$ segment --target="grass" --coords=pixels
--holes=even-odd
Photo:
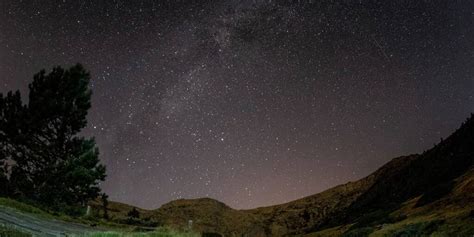
[[[38,217],[48,219],[54,219],[69,222],[79,223],[87,225],[94,224],[113,229],[125,229],[130,226],[117,223],[111,222],[106,221],[102,219],[98,219],[91,216],[87,217],[72,217],[67,215],[63,213],[55,212],[49,212],[47,211],[26,203],[8,198],[0,197],[0,207],[9,208],[17,210],[24,213],[32,214]]]
[[[351,226],[352,225],[347,225],[345,226],[339,226],[322,230],[321,231],[310,233],[303,236],[305,237],[338,237],[344,234]]]
[[[22,232],[17,230],[16,229],[1,225],[0,226],[0,237],[32,237],[32,235],[27,233]]]
[[[94,233],[86,235],[80,236],[83,237],[189,237],[194,236],[192,237],[196,237],[199,235],[188,235],[176,233],[163,233],[159,232],[141,233],[129,233],[109,232],[102,232],[100,233]]]
[[[32,214],[38,217],[50,219],[56,219],[65,221],[70,222],[74,222],[89,223],[85,220],[81,220],[67,215],[66,214],[54,212],[55,213],[48,212],[44,210],[27,203],[7,198],[0,197],[0,206],[17,210],[24,213]]]
[[[163,228],[152,232],[100,232],[74,236],[75,237],[199,237],[199,235],[195,233],[185,232],[179,232]],[[32,237],[32,235],[28,233],[23,232],[10,227],[0,225],[0,237]]]
[[[45,216],[51,216],[50,214],[40,209],[30,205],[12,199],[6,198],[0,198],[0,206],[2,206],[15,209],[20,211],[23,212],[28,213]]]
[[[51,213],[26,203],[7,198],[0,198],[0,207],[14,209],[21,212],[31,214],[37,217],[45,219],[55,219],[67,222],[71,222],[87,224],[97,224],[113,231],[89,233],[82,235],[77,235],[74,237],[199,237],[198,234],[190,232],[180,232],[170,229],[161,227],[149,232],[136,232],[137,227],[109,222],[107,222],[101,219],[95,219],[92,217],[74,218],[62,213]],[[5,226],[0,223],[0,237],[30,237],[33,235],[22,232],[11,227]]]
[[[201,235],[191,232],[179,232],[165,228],[160,228],[156,230],[151,232],[103,232],[91,233],[83,235],[76,237],[198,237]]]
[[[443,236],[474,236],[474,220],[469,217],[469,210],[458,210],[445,208],[429,214],[415,215],[399,222],[384,225],[383,228],[373,232],[370,236],[372,237],[391,236],[416,236],[420,235]],[[465,233],[465,235],[458,235],[461,233]]]
[[[351,226],[340,226],[327,229],[306,235],[307,237],[338,236],[361,236],[378,237],[401,236],[430,236],[434,237],[455,236],[474,236],[474,213],[469,206],[462,209],[445,207],[438,210],[426,212],[422,210],[415,211],[411,210],[413,214],[405,218],[398,219],[392,222],[383,221],[373,222],[372,215],[367,215],[369,221],[361,225],[356,223]],[[396,212],[392,214],[400,215],[400,213]]]

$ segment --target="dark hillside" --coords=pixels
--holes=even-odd
[[[474,220],[471,216],[474,198],[474,171],[472,162],[474,157],[474,116],[472,116],[450,136],[429,150],[423,153],[395,158],[370,175],[360,180],[337,186],[323,192],[284,204],[248,210],[235,210],[216,200],[208,199],[177,200],[164,205],[160,208],[152,211],[143,211],[145,217],[159,223],[185,229],[190,228],[204,232],[217,233],[229,236],[296,236],[313,233],[309,236],[326,236],[330,233],[336,236],[346,235],[365,236],[374,231],[379,231],[396,234],[397,228],[409,228],[399,233],[412,234],[432,233],[440,229],[441,233],[454,233],[465,230]],[[390,225],[395,229],[384,230],[385,225]],[[468,229],[466,233],[473,230]]]
[[[455,179],[459,177],[468,171],[472,167],[474,155],[474,116],[471,116],[461,127],[445,140],[443,140],[436,146],[420,155],[406,158],[398,162],[396,168],[393,164],[395,160],[382,167],[380,174],[372,187],[357,200],[350,208],[351,215],[374,209],[384,209],[397,206],[408,199],[422,195],[417,205],[423,205],[436,200],[451,192]]]

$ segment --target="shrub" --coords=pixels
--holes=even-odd
[[[364,227],[362,228],[349,230],[342,235],[341,237],[358,237],[367,236],[374,232],[374,228],[370,227]]]

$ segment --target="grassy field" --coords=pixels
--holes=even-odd
[[[353,228],[357,225],[351,224],[353,225],[340,226],[320,231],[306,235],[305,237],[325,237],[332,236],[353,237],[358,236],[379,237],[402,236],[431,236],[436,237],[459,236],[474,236],[474,219],[472,213],[468,210],[457,209],[453,210],[444,209],[437,211],[424,214],[414,215],[403,220],[392,223],[388,223],[363,226]]]
[[[200,235],[193,233],[187,233],[172,231],[173,230],[161,229],[163,230],[158,230],[151,232],[141,232],[143,233],[138,232],[134,233],[135,232],[102,232],[92,233],[81,235],[72,235],[75,237],[199,237]],[[0,225],[0,237],[32,237],[32,235],[18,230],[10,227]]]
[[[48,212],[29,204],[15,200],[7,198],[0,197],[0,206],[15,209],[21,212],[25,213],[32,214],[39,217],[52,219],[51,218],[65,221],[70,222],[77,222],[84,223],[88,224],[87,220],[86,220],[79,218],[74,218],[70,216],[66,215],[62,213],[52,213]]]
[[[9,208],[13,208],[22,212],[34,214],[39,215],[48,216],[46,217],[51,217],[51,215],[44,211],[40,209],[24,203],[12,199],[6,198],[1,198],[0,196],[0,206],[9,207]]]
[[[92,233],[84,235],[77,237],[199,237],[200,235],[195,233],[191,233],[179,232],[167,229],[158,229],[158,230],[151,232],[141,232],[143,233],[137,232],[138,233],[130,232],[108,232]]]
[[[68,222],[78,223],[88,225],[96,225],[104,227],[108,229],[115,230],[124,230],[128,231],[134,229],[134,227],[128,225],[110,221],[107,221],[101,218],[97,218],[92,216],[87,217],[85,216],[79,216],[73,217],[60,212],[56,212],[46,211],[31,204],[26,203],[19,201],[13,199],[0,197],[0,207],[12,208],[21,212],[31,214],[38,217],[46,219],[54,219],[63,221]],[[126,215],[125,213],[121,215]]]
[[[104,222],[104,220],[92,220],[88,218],[75,218],[59,213],[52,213],[48,212],[29,204],[6,198],[0,198],[0,208],[5,208],[15,210],[15,212],[28,214],[28,216],[33,216],[39,220],[59,220],[70,223],[92,224],[100,226],[104,229],[111,231],[97,232],[91,232],[78,235],[76,234],[68,234],[68,236],[85,237],[197,237],[201,235],[189,232],[180,232],[167,228],[160,227],[150,231],[145,232],[135,231],[137,227],[126,225],[121,225],[114,223]],[[29,237],[33,235],[23,232],[23,230],[17,229],[14,225],[8,224],[8,225],[0,223],[0,237]]]

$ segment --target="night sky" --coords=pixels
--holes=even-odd
[[[280,3],[258,0],[195,1],[53,0],[0,0],[0,92],[21,89],[24,97],[32,75],[43,68],[50,69],[56,65],[69,66],[81,62],[92,74],[93,103],[83,135],[95,136],[100,149],[102,162],[107,165],[108,179],[101,185],[112,199],[146,208],[156,208],[169,201],[180,198],[212,197],[236,208],[250,208],[281,203],[316,193],[336,185],[364,177],[394,157],[423,151],[451,133],[474,109],[474,1],[290,1]]]

